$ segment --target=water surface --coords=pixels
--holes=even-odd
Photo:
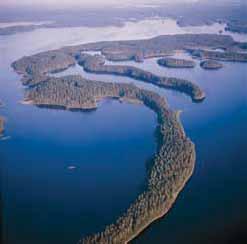
[[[4,223],[4,233],[9,243],[74,243],[82,236],[102,229],[105,224],[110,223],[127,208],[141,190],[146,174],[145,162],[155,153],[155,135],[156,115],[147,108],[139,105],[121,104],[116,101],[106,100],[101,103],[98,110],[90,113],[72,112],[37,108],[20,104],[25,88],[20,84],[18,75],[14,73],[10,66],[11,62],[20,57],[63,46],[91,41],[140,38],[147,38],[160,34],[181,33],[175,29],[164,28],[163,20],[153,20],[149,22],[131,22],[122,27],[42,29],[10,36],[0,37],[0,86],[0,97],[5,104],[0,113],[7,117],[6,134],[12,137],[8,140],[0,142],[0,154],[2,165],[2,191]],[[150,59],[141,64],[130,62],[123,62],[141,67],[161,75],[174,76],[190,79],[198,84],[205,90],[207,98],[203,103],[193,104],[190,98],[177,92],[161,89],[149,84],[128,78],[108,75],[97,75],[84,72],[80,66],[73,67],[58,75],[79,73],[88,78],[110,82],[131,82],[140,87],[153,90],[166,97],[172,109],[183,109],[182,119],[187,135],[196,143],[197,159],[195,172],[190,181],[180,195],[173,208],[165,218],[155,223],[133,243],[185,243],[196,243],[210,240],[225,230],[230,234],[235,232],[234,227],[243,225],[247,219],[245,207],[247,203],[246,178],[247,171],[245,150],[246,146],[247,103],[246,64],[224,63],[224,68],[217,71],[202,70],[197,62],[196,69],[170,69],[158,66],[155,59]],[[176,55],[180,57],[187,57],[184,53]]]
[[[155,223],[132,243],[161,243],[165,242],[177,244],[184,243],[185,238],[188,243],[226,243],[230,238],[234,241],[245,231],[247,220],[246,206],[247,202],[246,191],[247,158],[245,151],[247,144],[246,140],[247,120],[247,80],[246,65],[242,64],[225,62],[223,69],[215,71],[205,70],[200,67],[200,60],[194,60],[197,66],[193,69],[174,69],[157,66],[157,58],[146,60],[142,63],[128,62],[118,62],[118,64],[134,65],[159,75],[174,76],[191,80],[199,85],[206,92],[206,98],[204,102],[197,104],[191,102],[190,98],[177,92],[165,90],[133,79],[107,75],[98,75],[86,73],[79,64],[56,76],[76,73],[88,78],[117,82],[131,82],[138,86],[155,91],[165,96],[173,109],[182,109],[182,122],[188,135],[196,145],[197,157],[195,172],[188,184],[180,195],[173,208],[166,217]],[[178,53],[173,57],[191,59],[187,53]],[[116,64],[108,61],[108,64]]]

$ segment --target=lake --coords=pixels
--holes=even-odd
[[[10,136],[9,140],[0,141],[0,158],[2,166],[3,231],[7,243],[76,243],[80,237],[99,230],[116,219],[129,205],[142,189],[146,174],[146,165],[156,151],[155,131],[156,125],[156,115],[146,107],[109,100],[102,101],[96,111],[84,113],[39,108],[21,104],[24,88],[19,81],[20,77],[10,67],[11,62],[20,57],[63,46],[94,41],[108,40],[148,38],[162,34],[191,33],[217,33],[222,26],[205,26],[201,29],[194,27],[183,28],[176,26],[173,20],[150,19],[137,22],[128,22],[122,27],[39,29],[32,32],[0,37],[0,53],[1,83],[0,97],[5,105],[1,110],[1,114],[6,117],[6,136]],[[201,70],[198,61],[195,69],[170,69],[158,66],[155,59],[148,59],[143,63],[123,62],[141,67],[161,75],[174,76],[190,79],[200,85],[206,93],[206,100],[198,104],[192,103],[189,97],[179,93],[158,88],[153,85],[127,78],[108,75],[97,75],[84,72],[80,66],[73,67],[57,75],[80,73],[87,78],[113,82],[131,82],[140,87],[153,90],[166,97],[171,108],[183,110],[181,119],[187,134],[196,145],[197,157],[195,172],[166,217],[153,224],[132,243],[184,243],[185,238],[188,243],[210,243],[220,233],[239,233],[233,228],[247,222],[247,213],[245,209],[247,202],[246,186],[247,182],[246,150],[247,108],[247,82],[246,65],[237,63],[224,63],[224,68],[217,71]],[[184,53],[177,53],[177,57],[189,57]],[[241,35],[242,41],[247,35]]]

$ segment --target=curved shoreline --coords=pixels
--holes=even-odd
[[[78,243],[89,244],[120,244],[127,243],[138,235],[154,221],[164,216],[170,209],[192,174],[195,166],[195,146],[186,135],[178,114],[170,110],[164,98],[153,92],[138,88],[131,84],[109,83],[84,79],[80,76],[71,75],[58,78],[47,76],[52,72],[65,69],[79,62],[91,72],[107,72],[119,75],[129,76],[159,85],[161,84],[161,78],[149,72],[129,66],[115,66],[105,65],[102,56],[91,56],[82,53],[89,50],[99,51],[106,54],[109,59],[122,59],[140,61],[151,56],[163,55],[167,50],[184,49],[193,44],[193,35],[176,35],[172,37],[162,36],[148,40],[116,42],[103,42],[64,48],[46,52],[23,58],[11,64],[17,72],[23,74],[23,83],[28,85],[25,96],[25,100],[34,105],[61,108],[72,110],[85,110],[97,107],[97,101],[108,97],[122,100],[139,101],[157,113],[158,121],[158,127],[161,141],[154,158],[152,167],[148,176],[146,188],[126,210],[113,224],[107,225],[103,231],[81,239]],[[238,44],[226,36],[208,35],[197,35],[196,43],[204,47],[223,47],[227,49],[238,48]],[[173,89],[192,95],[185,89],[188,84],[195,89],[195,84],[186,81],[176,80]],[[199,101],[204,98],[204,94],[196,97],[195,101]],[[180,39],[175,43],[171,43],[176,38]]]
[[[174,203],[175,205],[175,202],[180,193],[182,193],[182,191],[188,182],[190,178],[193,174],[194,169],[194,165],[191,171],[191,173],[188,177],[188,178],[180,188],[177,193],[174,197],[173,201],[171,203],[169,208],[161,214],[152,219],[152,220],[140,229],[139,232],[129,238],[125,243],[125,244],[129,244],[128,243],[136,238],[150,226],[153,222],[157,221],[162,218],[170,211],[173,206]]]
[[[164,217],[171,209],[177,198],[184,188],[193,174],[195,166],[195,164],[194,162],[192,169],[191,167],[191,172],[190,174],[181,186],[179,190],[178,190],[176,194],[174,194],[174,198],[173,201],[170,202],[170,207],[164,211],[164,212],[159,215],[158,215],[149,221],[150,222],[143,226],[142,227],[138,232],[131,236],[129,238],[124,244],[128,244],[128,243],[136,238],[143,232],[154,222]],[[181,123],[180,119],[180,115],[182,111],[177,111],[176,114],[177,121],[179,122],[182,129],[183,129],[182,123]],[[195,154],[195,151],[194,152]],[[196,159],[196,156],[195,157]]]
[[[170,89],[179,91],[191,97],[192,101],[199,102],[205,99],[205,93],[201,90],[199,86],[187,80],[174,77],[170,77],[160,76],[144,70],[133,66],[121,65],[106,65],[104,57],[100,55],[80,54],[76,58],[79,65],[83,66],[84,70],[87,72],[99,74],[105,74],[112,75],[123,76],[150,83],[162,88]]]
[[[96,101],[106,98],[116,98],[122,100],[139,101],[157,113],[158,125],[161,142],[154,158],[153,165],[147,179],[147,184],[145,189],[121,216],[113,224],[106,226],[105,230],[82,239],[78,242],[85,244],[94,243],[107,244],[114,243],[118,244],[126,243],[138,235],[154,221],[167,213],[172,206],[179,193],[193,173],[195,161],[195,151],[194,144],[186,136],[179,118],[179,112],[172,112],[169,108],[164,98],[153,92],[138,88],[135,85],[115,83],[108,83],[84,79],[80,76],[67,76],[59,78],[49,78],[46,82],[40,83],[28,89],[25,96],[27,100],[38,106],[43,105],[54,106],[85,110],[89,106],[93,106],[98,107]]]
[[[177,90],[191,96],[192,100],[197,102],[202,101],[205,97],[204,92],[195,84],[189,81],[172,77],[161,77],[141,69],[131,66],[109,65],[105,65],[102,56],[92,56],[84,54],[84,57],[82,52],[95,51],[99,52],[109,60],[115,61],[118,60],[133,60],[137,62],[141,62],[151,57],[163,57],[177,50],[182,50],[186,51],[194,49],[215,49],[220,48],[228,51],[224,54],[228,57],[228,53],[234,56],[235,61],[241,61],[245,58],[244,54],[237,52],[242,50],[243,43],[235,42],[230,36],[209,34],[179,34],[177,35],[170,35],[158,36],[154,38],[141,40],[99,42],[91,43],[74,46],[69,46],[54,50],[40,53],[30,56],[24,57],[12,63],[12,66],[18,74],[23,74],[22,81],[24,85],[34,85],[40,82],[45,82],[51,73],[67,69],[77,63],[81,63],[87,71],[91,72],[112,74],[126,76],[154,84],[160,87]]]
[[[65,70],[77,63],[87,72],[98,74],[106,74],[127,77],[152,84],[162,88],[176,90],[185,94],[191,97],[192,101],[199,102],[205,99],[205,93],[196,84],[184,79],[173,77],[160,76],[139,68],[133,66],[121,65],[106,65],[104,56],[98,55],[92,55],[84,53],[76,54],[74,58],[70,56],[66,57],[63,53],[61,56],[60,50],[57,55],[51,51],[49,52],[43,53],[29,57],[25,57],[13,63],[12,66],[18,73],[23,74],[22,81],[24,85],[32,86],[45,81],[49,78],[49,74],[55,73],[62,70]],[[56,56],[56,58],[52,57]]]
[[[161,66],[161,67],[174,68],[178,69],[181,68],[193,68],[197,65],[196,64],[193,60],[184,59],[172,58],[161,58],[157,60],[157,64]]]
[[[0,117],[0,138],[3,136],[4,128],[5,119],[1,116]],[[3,104],[0,99],[0,109],[3,105]]]
[[[12,63],[12,66],[18,74],[23,74],[22,83],[29,86],[44,82],[49,78],[49,74],[67,69],[77,63],[83,66],[86,71],[94,73],[124,76],[150,83],[163,88],[176,90],[189,95],[194,102],[199,102],[205,99],[205,94],[198,85],[188,80],[171,77],[160,76],[133,66],[121,65],[105,65],[105,58],[112,61],[125,60],[133,60],[136,62],[141,62],[151,57],[163,57],[178,50],[188,51],[192,55],[207,55],[210,59],[218,58],[231,61],[242,62],[247,60],[245,53],[238,52],[242,50],[243,43],[235,42],[230,36],[209,34],[181,34],[177,35],[166,35],[144,40],[120,41],[99,42],[84,44],[76,46],[69,46],[54,50],[40,53],[30,56],[24,57]],[[208,49],[218,49],[216,48],[224,49],[226,52],[220,53],[213,51],[205,51]],[[105,56],[85,54],[89,51],[97,51]]]
[[[0,138],[3,134],[4,130],[4,118],[2,117],[0,117]]]
[[[212,60],[203,60],[205,61],[201,61],[200,66],[202,68],[206,70],[217,70],[223,68],[223,65],[220,63],[216,61]]]

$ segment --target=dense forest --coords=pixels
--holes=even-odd
[[[45,52],[22,58],[14,62],[12,66],[17,72],[23,74],[22,81],[24,85],[33,85],[47,80],[49,73],[57,72],[68,68],[77,62],[84,67],[86,71],[90,72],[112,74],[125,76],[151,83],[164,88],[173,89],[187,94],[195,101],[202,101],[205,97],[204,92],[195,84],[190,81],[173,77],[162,77],[141,69],[132,66],[116,65],[105,65],[104,59],[113,60],[133,60],[141,63],[144,59],[154,57],[162,57],[172,53],[176,50],[188,51],[193,56],[203,59],[209,59],[229,61],[235,61],[246,62],[247,58],[246,53],[240,52],[246,48],[245,43],[235,42],[230,36],[207,34],[201,34],[197,35],[191,34],[185,34],[183,35],[166,35],[144,40],[122,41],[101,42],[78,45],[79,46],[70,46],[55,50]],[[103,56],[85,54],[86,51],[99,51]],[[221,49],[225,52],[213,51],[215,49]],[[208,52],[207,49],[213,49]]]
[[[196,64],[195,63],[193,60],[180,59],[170,58],[161,58],[157,60],[157,63],[161,66],[163,66],[171,68],[194,68]]]
[[[121,76],[125,76],[139,80],[154,84],[158,86],[163,88],[172,89],[185,93],[191,97],[193,101],[199,101],[204,99],[205,95],[203,91],[195,84],[187,80],[173,77],[162,77],[136,67],[123,65],[105,65],[103,56],[97,55],[81,54],[76,56],[79,64],[83,66],[85,71],[100,74],[112,74]]]
[[[2,136],[4,129],[4,118],[0,116],[0,136]],[[0,109],[2,105],[1,99],[0,102]]]
[[[204,60],[206,61],[202,61],[200,64],[201,67],[205,69],[211,69],[209,70],[215,69],[219,69],[223,68],[223,64],[220,63],[214,60]]]
[[[247,53],[245,52],[237,53],[239,52],[227,51],[223,51],[225,52],[219,51],[213,51],[198,49],[191,49],[193,50],[189,50],[192,56],[198,57],[204,59],[209,59],[221,61],[241,62],[247,62]]]
[[[26,99],[34,104],[44,106],[56,106],[71,109],[85,109],[97,107],[97,101],[106,98],[110,98],[138,100],[156,112],[158,117],[159,139],[159,147],[156,154],[148,177],[145,191],[139,195],[135,202],[128,208],[124,214],[117,219],[115,223],[108,226],[101,232],[85,238],[80,241],[82,243],[113,243],[120,244],[130,240],[152,222],[166,213],[172,205],[180,191],[193,172],[195,160],[195,151],[193,143],[187,138],[179,121],[178,114],[171,111],[168,106],[164,98],[153,92],[141,89],[129,84],[109,83],[88,80],[84,79],[80,76],[67,76],[60,78],[50,78],[45,82],[36,85],[29,88],[26,93]]]
[[[81,239],[80,243],[88,244],[93,243],[108,244],[112,243],[117,244],[125,243],[137,236],[143,229],[156,219],[166,214],[174,202],[177,196],[193,172],[195,160],[195,151],[194,144],[186,136],[179,119],[179,113],[170,110],[164,98],[153,92],[141,89],[131,84],[108,83],[84,79],[77,75],[64,76],[59,78],[51,77],[50,73],[66,69],[78,62],[88,72],[111,74],[125,76],[151,83],[161,87],[178,90],[187,94],[195,101],[202,100],[205,96],[202,90],[196,85],[190,81],[176,78],[162,77],[135,67],[123,65],[105,65],[105,58],[109,60],[132,60],[139,62],[151,57],[162,57],[176,50],[187,51],[196,58],[214,60],[221,60],[246,61],[246,54],[240,52],[245,48],[247,44],[235,42],[230,36],[203,34],[201,35],[186,35],[160,36],[152,39],[129,41],[101,42],[65,47],[57,50],[49,51],[22,58],[14,62],[12,66],[17,72],[23,75],[22,81],[27,87],[25,95],[25,100],[38,106],[44,106],[74,110],[81,110],[96,109],[98,101],[105,98],[114,98],[123,100],[136,100],[155,111],[158,117],[159,145],[147,178],[147,183],[144,190],[125,212],[113,224],[109,225],[101,232]],[[102,55],[89,55],[86,51],[99,51]],[[222,52],[213,50],[222,48]]]
[[[1,136],[4,130],[4,120],[1,116],[0,118],[0,136]]]

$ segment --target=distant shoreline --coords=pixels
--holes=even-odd
[[[187,34],[185,35],[172,35],[160,36],[149,39],[130,41],[99,42],[65,47],[55,50],[45,52],[22,58],[11,64],[14,70],[22,75],[22,83],[28,87],[25,93],[25,99],[28,104],[44,107],[50,107],[58,109],[81,110],[96,109],[99,101],[106,98],[113,98],[122,101],[129,101],[140,102],[156,112],[158,119],[159,137],[160,143],[153,161],[153,165],[147,178],[146,188],[128,208],[126,212],[112,224],[106,227],[103,231],[81,239],[78,243],[89,244],[98,244],[107,243],[121,244],[129,242],[137,236],[154,221],[165,215],[169,210],[193,173],[196,158],[195,145],[186,135],[179,117],[181,111],[175,112],[171,111],[164,97],[150,91],[139,88],[131,84],[111,83],[85,79],[79,75],[69,75],[57,78],[48,75],[56,70],[64,70],[77,63],[82,66],[86,71],[100,74],[104,73],[129,77],[153,84],[159,87],[171,89],[187,94],[195,102],[201,102],[206,96],[199,86],[192,82],[174,77],[163,77],[133,66],[119,65],[105,65],[105,58],[111,61],[131,60],[137,62],[141,62],[145,59],[152,57],[162,57],[169,52],[179,50],[192,51],[188,53],[202,57],[217,58],[236,61],[247,62],[247,54],[237,52],[243,47],[229,36],[204,34],[199,35]],[[103,55],[89,55],[87,51],[97,51]],[[220,47],[225,50],[224,52],[210,51],[204,51],[208,49],[214,50]]]
[[[102,6],[85,8],[79,7],[73,8],[64,8],[64,13],[61,15],[61,9],[56,10],[51,8],[47,13],[47,9],[37,8],[37,6],[26,6],[22,8],[18,6],[18,10],[15,8],[2,7],[0,23],[12,22],[11,26],[0,27],[0,35],[8,35],[35,30],[39,28],[93,27],[114,26],[123,26],[125,22],[136,22],[156,16],[158,18],[166,19],[169,18],[175,20],[180,28],[181,27],[209,26],[216,23],[220,24],[224,24],[222,31],[228,31],[232,33],[247,33],[246,18],[244,10],[247,6],[243,4],[238,5],[234,5],[223,3],[208,4],[205,2],[203,3],[191,4],[187,3],[185,8],[182,4],[172,4],[172,5],[160,3],[156,5],[148,4],[123,5],[119,4],[107,9],[106,8],[102,9]],[[33,15],[30,14],[31,11],[35,11]]]
[[[150,174],[147,179],[147,188],[138,197],[123,216],[120,216],[114,224],[107,226],[103,232],[82,239],[79,243],[87,244],[96,243],[111,243],[110,239],[115,240],[113,243],[127,243],[138,235],[154,221],[167,213],[175,201],[179,193],[183,188],[193,172],[195,161],[195,148],[193,143],[186,136],[179,118],[180,111],[172,112],[169,108],[164,98],[153,92],[141,89],[129,84],[120,84],[108,83],[84,79],[79,76],[65,76],[67,77],[54,78],[30,88],[27,95],[34,105],[41,106],[45,103],[56,108],[62,108],[64,105],[63,95],[65,90],[67,95],[64,99],[70,101],[76,90],[78,95],[72,104],[68,105],[72,108],[83,110],[95,102],[107,98],[114,98],[123,101],[137,101],[142,103],[157,113],[161,144],[158,148]]]
[[[4,130],[4,121],[5,121],[3,117],[0,117],[0,138],[3,134]]]

